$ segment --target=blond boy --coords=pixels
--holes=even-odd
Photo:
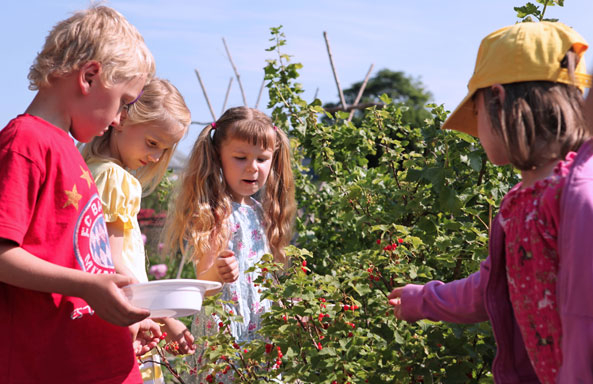
[[[132,282],[131,278],[115,274],[100,200],[93,180],[70,135],[79,141],[86,142],[105,131],[110,124],[118,122],[122,110],[137,99],[147,79],[154,75],[155,68],[153,58],[137,30],[119,13],[108,7],[95,6],[58,23],[50,32],[29,73],[30,88],[38,92],[25,112],[11,121],[0,133],[0,326],[4,335],[0,348],[0,383],[141,383],[129,328],[153,331],[136,352],[145,352],[161,332],[147,321],[148,311],[130,306],[119,288]]]

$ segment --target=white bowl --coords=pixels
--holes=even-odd
[[[220,288],[222,284],[218,282],[192,279],[170,279],[168,280],[156,280],[145,283],[134,284],[123,287],[124,292],[131,304],[137,307],[149,309],[151,313],[149,318],[176,317],[182,317],[191,315],[197,313],[201,308],[203,298],[205,293],[208,291]]]

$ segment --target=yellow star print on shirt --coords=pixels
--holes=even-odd
[[[93,180],[91,176],[89,171],[85,170],[80,164],[80,168],[82,172],[82,174],[80,177],[87,181],[88,186],[90,189],[90,186]]]
[[[65,208],[70,205],[73,205],[78,211],[78,203],[79,201],[82,197],[82,195],[77,192],[76,184],[74,184],[72,189],[71,191],[67,190],[64,190],[65,193],[67,197],[67,200],[63,207],[64,208]]]

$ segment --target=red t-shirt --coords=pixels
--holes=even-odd
[[[68,134],[40,118],[25,114],[13,119],[0,133],[0,238],[11,240],[35,256],[55,264],[92,273],[114,273],[107,233],[100,200],[93,180],[85,163]],[[0,282],[0,329],[2,333],[0,344],[0,383],[142,383],[133,350],[129,330],[104,321],[80,298],[28,290]]]

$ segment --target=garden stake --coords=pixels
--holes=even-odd
[[[328,54],[335,81],[338,89],[343,109],[346,110],[347,106],[346,104],[344,95],[339,81],[335,67],[331,50],[326,31],[323,32],[323,33],[326,44]]]
[[[247,101],[240,78],[240,76],[233,61],[229,50],[225,40],[226,39],[222,38],[223,43],[228,57],[236,77],[239,84],[240,89],[242,96],[244,104],[247,108],[248,104]]]
[[[213,119],[215,121],[217,120],[216,116],[214,112],[208,96],[204,85],[202,81],[201,77],[198,70],[196,69],[195,68],[195,72],[197,76],[204,95],[206,100]]]
[[[262,81],[259,91],[256,103],[254,108],[257,109],[260,101],[261,95],[262,95],[265,83],[265,75],[264,78],[263,77]]]
[[[230,92],[233,80],[233,77],[230,77],[229,83],[227,89],[225,96],[225,97],[222,108],[221,114],[223,114],[226,109],[226,106]]]
[[[369,78],[371,73],[374,66],[372,63],[360,88],[355,100],[353,106],[354,107],[358,106],[358,104],[366,87]],[[352,119],[356,108],[352,108],[348,117],[347,122],[351,122]]]

